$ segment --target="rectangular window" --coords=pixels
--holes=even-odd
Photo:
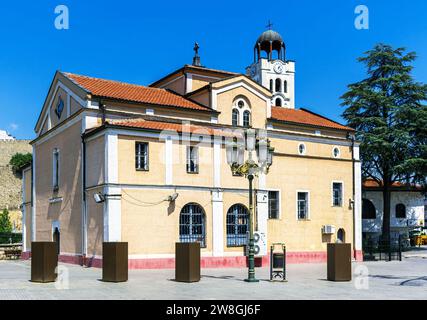
[[[54,191],[59,189],[59,151],[58,149],[54,149],[53,153],[52,172],[52,183]]]
[[[147,171],[149,170],[149,147],[147,142],[136,142],[135,145],[135,166],[136,170]]]
[[[308,207],[309,203],[308,196],[308,192],[298,192],[297,195],[297,210],[298,218],[299,220],[303,220],[308,219]]]
[[[186,165],[187,169],[187,173],[198,173],[199,171],[199,162],[198,147],[190,146],[188,146],[187,149],[187,163]]]
[[[269,191],[268,194],[268,210],[269,219],[279,219],[279,210],[280,206],[279,193],[278,191]]]
[[[332,200],[333,206],[337,206],[340,207],[342,206],[342,190],[343,190],[341,182],[333,182],[332,193]]]

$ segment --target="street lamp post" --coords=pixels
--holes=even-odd
[[[230,166],[233,174],[243,175],[248,179],[249,183],[249,248],[248,257],[249,262],[248,277],[245,281],[250,282],[259,282],[255,277],[254,243],[253,212],[253,179],[260,173],[268,173],[269,168],[272,164],[274,148],[270,147],[270,142],[267,138],[265,130],[259,131],[257,136],[255,129],[246,129],[244,137],[240,141],[236,138],[226,144],[227,162]],[[245,162],[245,150],[248,150],[248,157]],[[256,162],[253,156],[254,151],[257,156]]]

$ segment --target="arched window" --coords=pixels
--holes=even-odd
[[[227,246],[232,247],[238,246],[242,246],[247,244],[248,238],[247,234],[249,230],[249,213],[246,207],[240,204],[236,204],[229,208],[227,215],[226,221],[227,239]]]
[[[287,88],[288,90],[287,86],[287,82],[285,79],[283,83],[284,93],[287,93]]]
[[[243,126],[245,127],[249,127],[250,125],[250,111],[246,110],[245,110],[243,114]]]
[[[205,214],[203,209],[199,204],[191,203],[184,206],[180,212],[179,227],[180,242],[200,242],[201,247],[206,247],[205,238]]]
[[[275,91],[277,92],[281,92],[281,81],[279,78],[275,80]]]
[[[395,212],[396,210],[395,214],[396,218],[406,218],[406,206],[404,204],[400,203],[396,205]]]
[[[282,100],[280,98],[276,98],[275,103],[276,106],[282,106]]]
[[[238,126],[239,122],[239,110],[235,109],[233,109],[232,112],[232,125],[234,126]]]
[[[340,228],[337,233],[337,240],[341,243],[345,243],[345,233],[344,229]]]
[[[273,92],[273,81],[274,80],[270,79],[270,92]]]
[[[366,199],[362,199],[362,219],[376,219],[376,210],[374,205],[370,200]]]

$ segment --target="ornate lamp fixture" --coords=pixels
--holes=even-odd
[[[266,131],[261,129],[258,133],[253,129],[247,129],[245,132],[244,139],[238,139],[236,138],[226,144],[227,163],[229,164],[233,174],[245,176],[249,182],[249,209],[250,213],[249,218],[249,261],[248,278],[244,281],[251,282],[259,282],[255,277],[254,243],[253,212],[253,178],[261,173],[267,174],[273,162],[273,155],[274,149],[267,138]],[[245,162],[245,151],[248,151],[248,157]],[[257,155],[256,160],[253,158],[253,152]]]

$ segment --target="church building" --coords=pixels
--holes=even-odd
[[[129,268],[174,268],[175,242],[201,242],[202,267],[237,267],[246,265],[245,249],[249,227],[248,180],[232,172],[226,158],[226,138],[235,131],[251,128],[265,131],[274,149],[273,162],[268,173],[261,173],[254,181],[254,228],[259,236],[256,255],[260,264],[268,264],[268,248],[273,243],[286,243],[288,263],[326,261],[326,243],[339,241],[351,243],[355,259],[361,259],[361,168],[359,158],[359,143],[354,140],[354,130],[309,110],[295,107],[295,62],[287,59],[287,48],[280,34],[268,29],[255,42],[252,62],[242,74],[202,66],[196,43],[194,61],[146,86],[57,71],[55,75],[35,126],[36,137],[31,143],[33,150],[33,168],[24,172],[23,219],[24,227],[24,257],[30,257],[31,241],[57,241],[61,261],[100,267],[102,260],[102,243],[112,241],[129,242]]]

